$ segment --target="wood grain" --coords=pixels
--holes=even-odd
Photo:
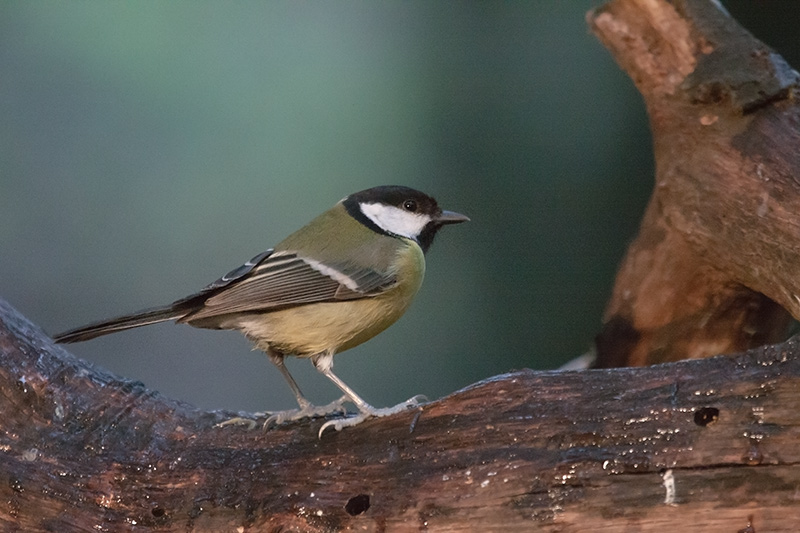
[[[105,373],[56,346],[6,304],[0,302],[0,528],[4,531],[449,531],[585,531],[588,523],[597,531],[653,531],[665,528],[738,531],[751,522],[768,531],[794,531],[800,520],[797,491],[800,481],[800,342],[796,340],[742,354],[647,367],[576,372],[521,372],[494,377],[420,409],[317,437],[322,420],[307,421],[265,432],[237,427],[213,427],[234,413],[207,412],[164,398],[136,383]]]
[[[597,339],[599,367],[649,364],[733,352],[784,339],[790,318],[800,318],[800,243],[797,237],[800,226],[800,154],[800,110],[796,98],[800,77],[776,54],[742,28],[710,0],[682,1],[621,0],[609,3],[588,15],[590,27],[636,84],[643,97],[650,118],[656,166],[654,190],[639,231],[619,269],[612,297],[606,309],[603,329]]]

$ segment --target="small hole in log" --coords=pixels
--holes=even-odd
[[[163,517],[165,514],[165,509],[158,507],[154,507],[151,511],[152,515],[157,518]]]
[[[718,419],[719,415],[719,409],[712,407],[705,407],[698,410],[694,413],[694,421],[696,425],[705,427],[714,422]]]
[[[370,499],[369,495],[365,494],[360,494],[349,499],[345,507],[346,512],[352,516],[358,515],[364,513],[369,509],[370,505]]]

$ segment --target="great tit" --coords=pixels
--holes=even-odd
[[[417,396],[391,408],[377,409],[366,402],[332,372],[334,354],[359,345],[386,329],[403,315],[422,284],[425,271],[424,253],[429,249],[438,230],[444,225],[469,221],[468,217],[451,211],[443,211],[432,197],[411,188],[402,186],[379,186],[350,195],[275,246],[228,273],[196,293],[166,305],[95,323],[56,335],[53,339],[59,343],[73,343],[128,329],[171,320],[201,328],[238,330],[248,337],[258,349],[263,350],[285,378],[296,398],[299,408],[273,413],[263,426],[344,411],[343,403],[349,399],[361,412],[355,417],[334,419],[321,427],[320,436],[328,426],[337,429],[355,425],[372,416],[387,416],[419,404]],[[306,399],[284,363],[287,354],[310,359],[315,367],[345,394],[340,399],[326,406],[314,406]]]

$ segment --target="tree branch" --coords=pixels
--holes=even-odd
[[[153,528],[164,531],[270,531],[407,530],[578,531],[590,523],[609,532],[633,527],[641,531],[698,527],[698,514],[707,528],[744,529],[749,517],[771,531],[790,531],[800,519],[795,492],[800,479],[800,409],[800,343],[794,341],[744,354],[644,368],[560,373],[524,371],[492,378],[423,408],[316,438],[321,421],[299,423],[264,432],[236,427],[213,427],[233,413],[207,412],[159,396],[140,385],[102,372],[50,342],[41,332],[0,300],[0,447],[2,451],[0,527],[8,531],[131,531]]]
[[[800,244],[797,237],[800,224],[800,187],[795,177],[800,175],[800,112],[796,100],[800,77],[780,57],[739,26],[713,2],[701,0],[665,1],[615,0],[588,15],[590,27],[634,81],[643,96],[650,117],[656,164],[656,185],[636,241],[632,243],[618,273],[613,294],[606,311],[604,329],[597,339],[599,367],[638,365],[739,351],[784,338],[790,315],[800,319]]]

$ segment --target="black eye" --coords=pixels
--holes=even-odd
[[[415,200],[410,199],[405,201],[404,200],[403,207],[404,209],[411,212],[415,212],[418,208],[417,203]]]

